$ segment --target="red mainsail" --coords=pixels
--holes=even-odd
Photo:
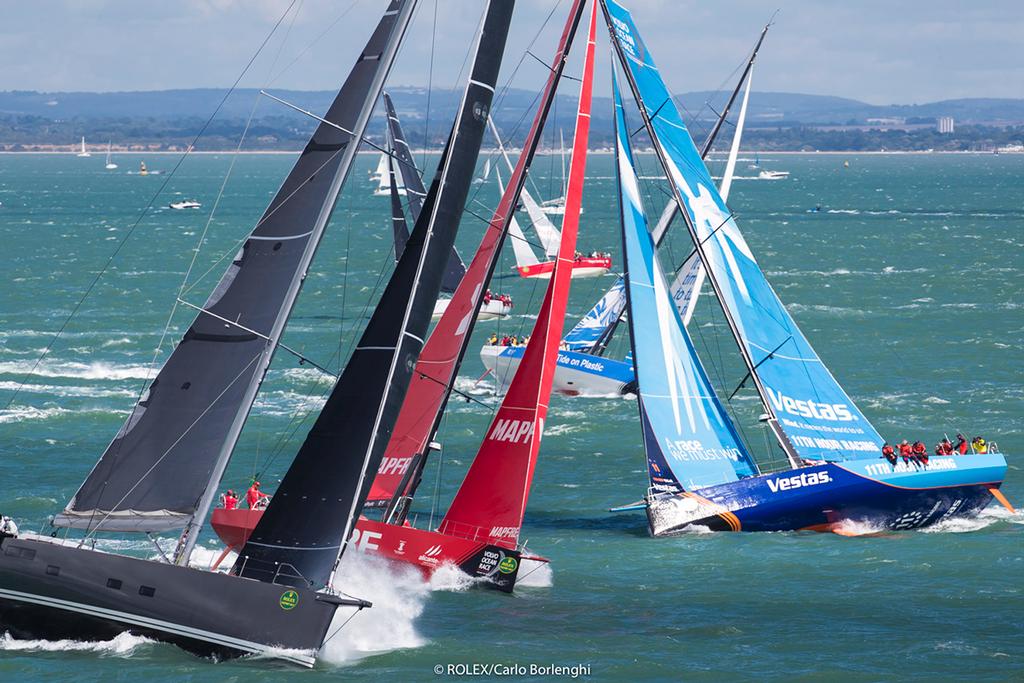
[[[592,7],[570,167],[561,241],[553,273],[521,364],[489,429],[477,455],[438,530],[445,535],[469,537],[512,548],[517,544],[543,431],[563,328],[575,253],[589,136],[597,5],[596,0]]]
[[[414,374],[384,456],[367,500],[368,505],[387,503],[396,495],[415,456],[423,455],[435,430],[463,356],[486,286],[493,272],[519,194],[525,182],[526,172],[541,138],[542,129],[555,94],[586,0],[574,0],[556,52],[538,110],[509,183],[492,217],[479,247],[451,301],[420,354]],[[571,242],[575,246],[575,232]]]

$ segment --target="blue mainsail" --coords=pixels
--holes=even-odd
[[[706,266],[735,325],[761,386],[763,400],[769,405],[797,454],[806,459],[841,460],[878,452],[884,441],[829,372],[772,290],[714,184],[629,12],[613,0],[605,0],[604,6],[637,94],[651,122],[655,139],[661,146],[670,181],[675,184],[704,252]]]
[[[615,283],[584,317],[576,324],[563,340],[568,346],[570,350],[582,352],[589,352],[606,336],[609,329],[619,320],[626,305],[625,286],[623,278],[619,277]]]
[[[671,299],[665,277],[657,257],[642,205],[619,92],[614,82],[618,170],[627,286],[630,307],[628,316],[633,344],[643,434],[652,486],[659,490],[698,489],[756,474],[756,469],[719,401],[697,356],[677,310]]]

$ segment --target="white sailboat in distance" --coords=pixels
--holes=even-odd
[[[105,169],[108,170],[113,170],[118,168],[117,164],[112,162],[111,149],[111,143],[112,142],[108,141],[108,147],[106,156]]]
[[[77,155],[77,157],[91,157],[91,154],[87,150],[84,135],[81,139],[81,144],[80,151]]]

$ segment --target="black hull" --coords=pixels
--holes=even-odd
[[[354,604],[306,589],[280,585],[29,539],[8,537],[0,540],[0,628],[19,638],[44,639],[107,640],[124,631],[176,645],[193,654],[221,659],[260,654],[311,667],[339,604]]]

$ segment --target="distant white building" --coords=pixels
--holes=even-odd
[[[938,118],[937,127],[939,134],[952,134],[954,131],[954,117],[944,116]]]

